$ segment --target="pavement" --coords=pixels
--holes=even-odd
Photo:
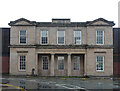
[[[0,87],[1,91],[14,91],[12,90],[20,91],[27,91],[31,90],[36,91],[42,90],[41,91],[45,90],[49,91],[50,90],[54,91],[58,90],[71,91],[99,91],[103,90],[107,91],[105,90],[112,91],[119,91],[120,89],[120,79],[118,78],[112,79],[114,78],[109,77],[105,78],[104,77],[88,78],[75,78],[59,77],[38,77],[26,76],[22,77],[18,76],[19,77],[13,76],[4,76],[0,78]]]

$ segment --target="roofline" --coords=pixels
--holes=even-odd
[[[37,23],[48,23],[53,24],[53,21],[56,20],[69,20],[70,22],[70,18],[60,18],[62,19],[58,18],[59,19],[55,18],[52,18],[52,22],[41,22],[31,21],[24,18],[20,18],[20,19],[14,21],[10,21],[9,25],[12,26],[37,26]],[[67,24],[76,23],[80,24],[78,23],[83,24],[84,22],[84,26],[93,26],[92,24],[95,22],[100,21],[100,20],[109,24],[109,25],[93,25],[95,26],[113,26],[116,24],[112,21],[110,21],[103,19],[105,18],[99,18],[92,21],[80,22],[76,22],[64,23]],[[31,24],[29,25],[13,25],[18,22],[20,21],[25,21],[29,23]],[[59,23],[55,23],[58,24],[59,24]],[[70,27],[69,25],[68,27]],[[62,23],[60,23],[60,24],[61,24]],[[76,26],[77,26],[77,25],[76,24]]]
[[[70,18],[52,18],[52,20],[70,20]]]
[[[117,28],[116,26],[115,28],[112,29],[120,29],[120,27]]]

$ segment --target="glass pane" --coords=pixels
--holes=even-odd
[[[43,65],[43,70],[48,70],[48,57],[42,57]]]
[[[80,70],[80,57],[78,56],[74,56],[74,68],[72,69],[76,70]]]
[[[60,70],[64,70],[64,57],[58,57],[58,69]]]
[[[43,44],[47,44],[48,42],[48,31],[44,30],[46,31],[41,31],[41,43]]]
[[[97,31],[97,44],[103,44],[103,31]]]
[[[48,37],[48,31],[44,30],[46,31],[41,31],[42,37]]]
[[[26,64],[25,59],[26,61],[25,56],[19,56],[19,66],[20,70],[25,70],[26,68]]]
[[[64,31],[58,31],[58,37],[64,37]]]
[[[58,37],[58,44],[64,44],[64,37]]]
[[[103,64],[104,60],[103,62],[104,59],[103,58],[105,57],[101,56],[97,56],[97,62],[96,60],[97,63],[96,64],[97,70],[101,70],[102,72],[103,68]]]
[[[64,31],[58,31],[58,44],[64,44]]]
[[[81,31],[74,31],[74,44],[81,44]]]
[[[24,30],[20,30],[20,43],[26,43],[26,31]]]

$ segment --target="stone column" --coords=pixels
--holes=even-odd
[[[35,56],[36,62],[35,73],[36,74],[38,75],[38,54],[36,52]]]
[[[86,54],[84,54],[84,76],[88,75],[87,74],[87,65],[86,58]]]
[[[71,54],[68,54],[68,76],[71,76]]]
[[[54,54],[51,54],[51,76],[54,76]]]

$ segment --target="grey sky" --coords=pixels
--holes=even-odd
[[[9,27],[8,25],[9,21],[12,21],[18,19],[22,17],[28,19],[32,21],[49,22],[50,22],[52,18],[71,18],[71,21],[75,22],[76,21],[81,22],[90,21],[101,17],[111,21],[114,21],[116,25],[114,26],[117,27],[118,25],[118,1],[120,0],[1,0],[0,3],[1,3],[0,8],[1,13],[0,22],[0,27]]]

